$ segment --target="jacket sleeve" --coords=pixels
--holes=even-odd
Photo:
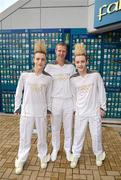
[[[48,84],[47,89],[47,111],[48,109],[51,113],[52,105],[52,77],[51,77]]]
[[[14,113],[20,113],[21,109],[21,105],[22,95],[24,87],[23,74],[20,75],[22,76],[20,76],[16,90],[15,99],[15,106]]]
[[[100,74],[98,72],[98,86],[99,96],[99,100],[100,108],[105,111],[106,111],[106,93],[104,85],[103,80]]]
[[[76,88],[75,87],[72,79],[70,79],[70,83],[72,96],[73,101],[74,111],[76,111]]]

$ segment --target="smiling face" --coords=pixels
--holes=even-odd
[[[79,73],[82,73],[80,74],[86,73],[87,69],[87,65],[88,63],[85,55],[79,55],[81,56],[76,56],[75,59],[75,63],[76,69],[77,69]]]
[[[56,60],[58,63],[59,64],[64,63],[66,55],[67,55],[67,49],[66,45],[64,45],[58,44],[56,47],[55,54],[56,52]]]
[[[38,52],[34,54],[34,61],[35,71],[42,71],[46,63],[46,55],[43,53]]]

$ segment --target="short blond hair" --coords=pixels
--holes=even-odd
[[[56,49],[58,46],[62,46],[66,48],[67,51],[68,49],[68,47],[66,43],[62,42],[61,42],[57,44],[56,45]]]

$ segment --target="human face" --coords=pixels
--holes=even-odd
[[[63,62],[64,63],[67,52],[67,47],[66,46],[58,45],[57,44],[55,52],[56,54],[56,60],[58,63],[62,63]]]
[[[79,56],[77,56],[75,57],[75,61],[76,69],[77,69],[79,73],[83,74],[86,73],[87,69],[87,67],[86,67],[88,63],[87,62],[86,57],[83,55]]]
[[[34,58],[35,71],[36,71],[39,72],[37,71],[42,71],[46,63],[46,58],[45,54],[41,53],[37,52],[39,53],[35,53]]]

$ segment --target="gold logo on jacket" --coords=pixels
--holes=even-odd
[[[93,85],[94,84],[87,84],[89,85],[85,85],[78,87],[78,89],[81,93],[85,93],[89,92],[89,91]]]
[[[34,84],[30,84],[30,87],[33,92],[40,92],[44,87],[44,85]]]
[[[56,74],[58,75],[54,75],[54,79],[62,80],[66,80],[69,79],[69,74]]]

